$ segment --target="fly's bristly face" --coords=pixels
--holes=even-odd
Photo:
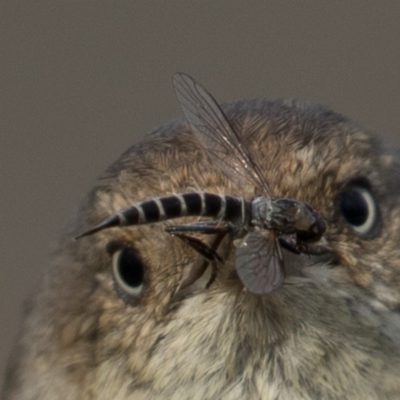
[[[109,168],[91,192],[76,219],[60,241],[60,250],[28,317],[20,357],[10,378],[9,398],[25,399],[35,395],[43,399],[55,398],[56,392],[71,388],[65,398],[128,399],[145,398],[205,399],[382,398],[398,398],[400,391],[400,319],[397,313],[400,305],[400,192],[399,158],[384,147],[380,140],[351,121],[323,107],[292,100],[260,100],[239,102],[224,107],[224,112],[254,157],[275,196],[307,203],[323,218],[326,228],[323,238],[331,252],[321,255],[292,254],[283,249],[286,275],[281,287],[271,293],[255,295],[244,288],[236,273],[234,248],[228,236],[217,250],[226,262],[217,265],[216,279],[206,288],[211,268],[190,286],[182,288],[181,284],[199,258],[198,254],[183,242],[165,232],[166,222],[139,226],[110,228],[76,241],[71,239],[87,228],[139,201],[159,196],[200,190],[223,194],[243,195],[242,191],[213,165],[183,119],[159,128],[127,152]],[[183,222],[193,222],[194,217],[186,217]]]

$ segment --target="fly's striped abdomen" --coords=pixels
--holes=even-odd
[[[136,225],[152,223],[187,216],[202,216],[221,219],[227,221],[244,221],[248,219],[249,203],[242,198],[224,195],[220,195],[203,192],[196,192],[194,193],[186,193],[163,197],[156,198],[138,203],[122,211],[107,219],[98,225],[78,236],[80,237],[85,236],[110,227]]]

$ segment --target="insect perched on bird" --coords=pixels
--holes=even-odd
[[[20,340],[10,362],[3,396],[5,400],[146,399],[234,400],[241,399],[400,399],[400,173],[400,154],[380,138],[353,121],[322,106],[296,100],[272,99],[241,101],[219,107],[213,99],[190,79],[180,74],[174,84],[181,96],[202,94],[198,100],[180,99],[187,116],[160,127],[129,149],[98,180],[63,235],[37,295],[30,301]],[[256,207],[252,196],[261,197],[260,204],[268,209],[277,199],[294,199],[294,209],[306,212],[297,222],[278,222],[278,230],[249,214],[238,212],[239,219],[246,214],[245,224],[229,218],[228,203],[237,202],[237,208]],[[125,209],[117,220],[135,216],[148,223],[151,215],[159,223],[117,226],[73,241],[76,234]],[[179,221],[184,227],[172,228],[170,219],[161,222],[163,209],[171,217],[173,206],[182,217],[184,207],[215,205],[219,197],[217,209],[224,212],[188,213]],[[207,102],[221,129],[209,137],[194,124],[208,122],[203,112]],[[275,272],[281,277],[279,264],[263,263],[278,248],[282,253],[285,277],[282,283],[272,277]],[[253,294],[257,289],[254,256],[263,260],[260,294]],[[205,244],[203,236],[184,232],[189,223],[189,230],[216,230]],[[213,268],[203,268],[205,262],[199,251],[215,265],[221,258],[216,275]],[[215,219],[193,222],[193,215],[207,215]],[[222,238],[218,228],[231,225],[231,232]],[[265,257],[248,238],[250,234],[266,252]],[[269,196],[261,179],[266,181],[275,198]],[[251,253],[241,248],[240,241],[247,241]],[[265,212],[264,217],[281,216],[273,210]],[[177,234],[181,241],[164,232],[166,228]],[[240,276],[248,264],[250,277]],[[287,217],[290,207],[284,205],[282,215]],[[281,227],[291,227],[290,233],[285,235]],[[257,239],[260,231],[266,239]],[[188,92],[180,84],[188,84]]]
[[[191,128],[214,162],[228,177],[240,187],[248,187],[252,183],[255,189],[262,193],[264,197],[257,197],[252,201],[247,201],[242,197],[237,197],[200,192],[179,194],[174,196],[157,198],[141,202],[121,211],[80,235],[78,237],[86,236],[110,227],[136,225],[162,221],[185,216],[203,216],[216,218],[226,223],[205,222],[180,226],[170,226],[166,230],[171,233],[183,235],[188,232],[198,232],[206,234],[219,233],[218,244],[227,232],[232,232],[235,237],[243,237],[236,251],[236,266],[238,274],[243,283],[251,292],[260,294],[269,292],[281,286],[284,277],[283,258],[279,243],[279,239],[284,246],[296,253],[313,251],[309,244],[320,240],[326,228],[325,222],[310,205],[296,200],[283,198],[274,199],[261,170],[214,98],[190,76],[182,73],[175,73],[173,81],[178,99]],[[193,239],[185,238],[187,242],[212,261],[219,259],[212,249],[206,248]],[[295,235],[295,239],[289,242],[279,235]],[[323,252],[324,247],[321,243],[316,249]]]

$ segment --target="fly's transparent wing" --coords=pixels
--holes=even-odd
[[[283,260],[280,245],[277,237],[272,232],[264,232],[271,237],[266,237],[259,232],[250,232],[244,238],[236,250],[236,270],[244,286],[251,292],[257,294],[263,294],[268,293],[280,287],[283,281],[284,277]]]
[[[186,118],[190,125],[193,132],[209,155],[214,164],[219,167],[227,177],[241,187],[247,187],[250,182],[256,187],[262,190],[265,197],[271,198],[271,194],[267,182],[258,165],[252,158],[248,149],[244,146],[235,130],[217,102],[200,84],[191,77],[182,73],[175,73],[173,79],[174,87],[180,104]]]

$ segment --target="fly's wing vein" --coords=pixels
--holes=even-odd
[[[278,238],[272,232],[264,232],[271,237],[267,238],[259,232],[250,232],[244,238],[236,250],[236,270],[245,287],[250,291],[257,294],[262,294],[270,292],[280,287],[284,279],[283,258]]]
[[[250,181],[256,187],[262,190],[265,197],[272,198],[268,184],[258,165],[252,158],[247,148],[242,144],[238,134],[227,118],[223,111],[215,99],[199,84],[191,77],[182,73],[176,73],[173,78],[174,87],[180,104],[186,118],[190,125],[193,132],[207,152],[212,160],[228,178],[241,187],[247,187]]]

